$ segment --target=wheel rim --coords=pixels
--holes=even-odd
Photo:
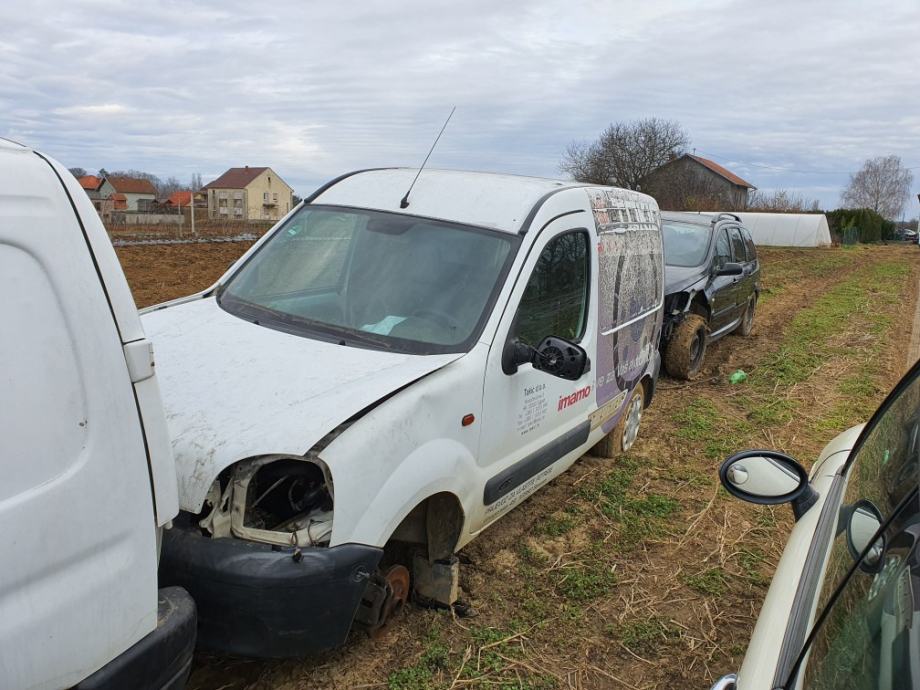
[[[754,298],[751,298],[748,308],[745,315],[745,329],[750,331],[753,321],[756,302]]]
[[[622,442],[622,447],[624,451],[628,451],[635,441],[638,435],[642,414],[643,401],[641,395],[635,395],[627,412],[627,418],[624,427]]]

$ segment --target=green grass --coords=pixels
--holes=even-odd
[[[646,619],[638,619],[626,622],[616,628],[615,633],[622,643],[631,651],[641,656],[657,656],[668,642],[680,637],[679,629],[660,617],[654,616]]]
[[[723,596],[727,590],[727,579],[723,570],[719,567],[713,567],[695,574],[685,576],[684,581],[689,587],[702,594],[713,596]]]
[[[756,585],[764,585],[769,584],[770,578],[764,575],[761,570],[762,566],[765,561],[765,557],[762,551],[756,547],[751,547],[740,552],[738,556],[738,562],[747,580]]]
[[[416,664],[391,672],[387,678],[387,684],[388,690],[426,690],[433,687],[433,677],[435,672],[439,670],[445,671],[450,668],[450,649],[436,636],[430,636],[425,652]]]
[[[555,537],[563,535],[569,532],[575,527],[576,523],[575,519],[570,515],[550,515],[540,525],[540,531],[547,536],[551,537]]]
[[[603,562],[594,562],[589,565],[574,566],[562,569],[557,583],[557,587],[561,594],[571,601],[576,602],[590,601],[608,593],[617,584],[618,579],[609,566]]]

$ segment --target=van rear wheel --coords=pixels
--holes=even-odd
[[[614,429],[597,443],[591,450],[590,454],[597,457],[613,458],[630,450],[638,436],[642,416],[645,406],[645,393],[643,384],[639,384],[632,393]]]
[[[681,322],[674,330],[665,349],[663,361],[667,373],[673,377],[688,380],[697,376],[701,371],[707,345],[707,323],[704,317],[697,314],[687,314]]]

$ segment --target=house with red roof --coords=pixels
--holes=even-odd
[[[231,168],[217,178],[202,187],[207,196],[209,218],[229,220],[276,220],[286,215],[293,205],[293,189],[274,171],[269,167],[244,166]]]
[[[81,177],[77,178],[80,185],[84,190],[98,212],[102,212],[103,198],[100,190],[104,180],[103,178],[93,175],[86,175]]]
[[[170,208],[188,208],[192,203],[194,198],[194,205],[197,207],[204,204],[205,200],[205,194],[201,192],[193,192],[189,190],[180,190],[172,193],[166,200],[163,205]]]
[[[156,188],[150,180],[139,178],[107,176],[103,180],[98,191],[103,202],[103,211],[111,210],[135,212],[146,212],[156,202]]]
[[[642,181],[640,190],[655,197],[661,207],[670,210],[742,210],[747,207],[749,191],[757,190],[755,186],[718,163],[694,154],[684,154],[673,159],[651,172]]]

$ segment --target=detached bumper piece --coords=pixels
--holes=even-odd
[[[296,550],[230,538],[214,539],[202,536],[197,528],[176,520],[173,529],[165,530],[160,563],[160,583],[185,587],[194,598],[198,608],[198,643],[201,648],[239,656],[271,658],[300,657],[336,647],[345,641],[368,581],[380,561],[382,549],[362,545],[347,544],[329,548],[311,548]]]
[[[76,686],[73,690],[120,690],[126,688],[134,688],[140,690],[182,690],[189,675],[196,638],[196,606],[189,594],[179,587],[159,589],[157,628],[126,651]]]

